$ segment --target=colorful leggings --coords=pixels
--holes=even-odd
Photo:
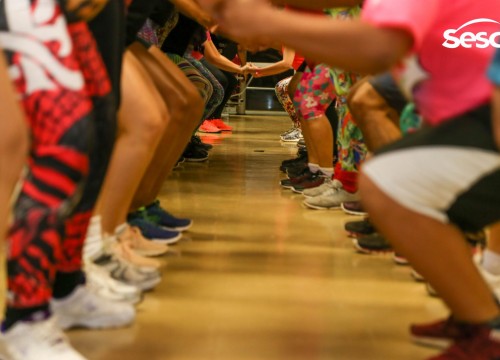
[[[335,81],[336,93],[338,94],[337,103],[337,110],[339,122],[337,137],[338,161],[335,171],[334,178],[341,182],[346,190],[352,192],[357,191],[357,178],[360,167],[364,161],[368,150],[364,142],[363,134],[357,125],[347,105],[347,101],[346,97],[352,86],[360,79],[359,75],[339,70],[333,70]]]
[[[108,94],[110,90],[109,81],[86,24],[82,23],[73,24],[68,27],[55,1],[33,1],[5,0],[0,15],[0,24],[9,24],[9,28],[0,28],[0,40],[7,56],[14,84],[20,96],[31,130],[32,139],[27,174],[23,181],[20,195],[14,206],[14,220],[8,236],[9,247],[7,268],[8,274],[8,306],[12,308],[28,308],[48,304],[52,294],[52,288],[56,271],[73,271],[81,265],[81,243],[74,243],[74,237],[64,237],[65,228],[74,229],[66,220],[72,214],[83,192],[85,180],[89,172],[88,154],[91,148],[91,130],[94,125],[91,97]],[[42,20],[34,13],[46,15]]]
[[[288,114],[293,123],[295,128],[300,128],[300,120],[298,114],[291,98],[288,93],[288,88],[292,77],[289,77],[282,80],[276,84],[275,88],[275,92],[278,99],[280,103],[284,109]]]
[[[191,63],[180,56],[175,54],[168,53],[167,55],[179,68],[190,81],[195,85],[199,92],[205,104],[207,104],[211,98],[213,93],[213,87],[209,80],[202,76],[200,73]],[[203,116],[203,121],[205,118]]]
[[[208,102],[206,106],[205,111],[203,115],[205,119],[209,118],[212,114],[222,102],[224,98],[224,89],[222,86],[208,69],[200,62],[194,58],[190,55],[186,55],[185,58],[189,62],[196,68],[203,77],[210,81],[213,88],[213,93]]]
[[[332,76],[328,67],[324,65],[317,65],[313,69],[307,68],[301,79],[294,96],[294,105],[299,111],[304,120],[312,120],[324,116],[326,111],[335,98],[335,90]]]

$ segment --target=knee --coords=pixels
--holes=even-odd
[[[140,118],[135,120],[140,122],[140,127],[135,128],[140,130],[138,135],[141,137],[141,141],[148,144],[153,144],[160,139],[162,134],[165,129],[167,119],[169,115],[166,106],[163,104],[159,104],[155,109],[151,109],[146,113],[140,116]]]
[[[361,85],[353,90],[348,96],[347,102],[350,109],[353,115],[358,123],[362,123],[365,118],[372,112],[382,109],[386,105],[385,102],[376,91],[369,82],[366,82]]]

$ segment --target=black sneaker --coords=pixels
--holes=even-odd
[[[299,147],[299,149],[305,149],[306,147],[305,139],[301,138],[303,139],[300,139],[297,143],[297,147]]]
[[[319,186],[323,184],[326,180],[326,178],[324,174],[319,171],[315,173],[314,173],[299,183],[292,186],[292,191],[296,193],[302,194],[304,190],[314,188]]]
[[[351,221],[346,223],[344,227],[351,237],[358,237],[363,236],[370,235],[376,232],[376,230],[369,220],[368,218],[358,221]]]
[[[368,254],[388,252],[392,252],[392,247],[388,241],[381,235],[375,232],[374,234],[361,237],[353,240],[353,244],[357,251],[361,253]]]
[[[308,158],[307,151],[299,151],[296,158],[283,161],[280,167],[281,172],[286,172],[287,168],[292,167],[298,164],[307,164]]]
[[[191,143],[192,143],[198,147],[202,148],[207,151],[211,150],[213,147],[213,145],[202,142],[201,138],[199,136],[195,135],[193,135],[191,139]]]
[[[314,175],[313,174],[310,170],[309,167],[305,167],[307,168],[304,168],[303,172],[296,177],[294,177],[286,179],[280,181],[280,185],[285,188],[290,189],[296,184],[298,184]]]
[[[184,152],[182,155],[184,158],[186,162],[202,162],[207,160],[209,156],[207,151],[203,149],[200,147],[196,146],[191,143],[189,143]]]

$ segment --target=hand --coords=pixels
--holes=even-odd
[[[108,0],[65,0],[61,2],[66,12],[69,16],[71,20],[80,20],[89,21],[102,11],[106,4],[107,4]]]

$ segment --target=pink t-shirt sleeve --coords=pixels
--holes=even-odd
[[[426,35],[434,23],[439,13],[440,0],[428,0],[424,1],[408,0],[366,0],[362,12],[362,20],[379,27],[387,27],[403,29],[409,32],[412,36],[414,40],[414,50],[419,49]]]

